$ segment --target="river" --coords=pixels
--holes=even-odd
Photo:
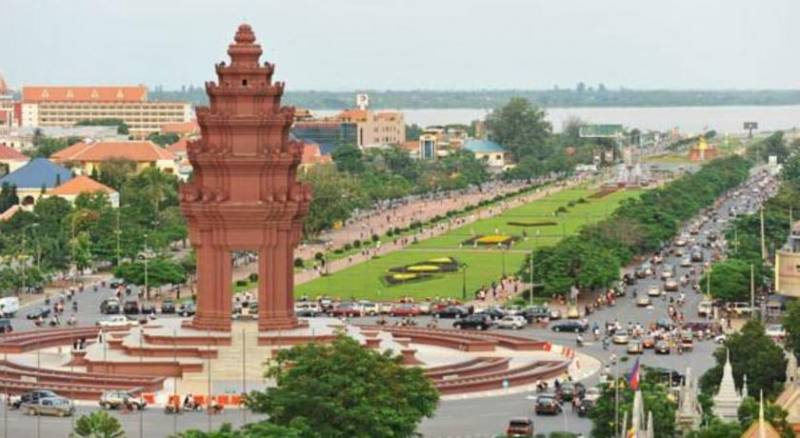
[[[739,134],[744,133],[743,121],[758,121],[760,131],[787,130],[800,127],[800,104],[791,106],[708,106],[686,107],[592,107],[550,108],[546,109],[546,116],[556,131],[560,131],[565,121],[575,116],[589,123],[610,123],[621,124],[631,129],[667,131],[676,128],[685,133],[697,133],[712,129],[722,133]],[[440,125],[456,123],[468,124],[473,120],[484,118],[490,110],[485,109],[463,108],[461,109],[414,109],[402,110],[407,124],[415,123],[421,126]],[[313,112],[320,116],[334,115],[339,111],[322,110]]]

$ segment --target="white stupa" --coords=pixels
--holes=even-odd
[[[736,388],[730,361],[729,349],[726,353],[726,362],[723,368],[723,376],[717,393],[713,398],[713,413],[723,421],[728,422],[738,421],[738,409],[742,402],[743,398]]]

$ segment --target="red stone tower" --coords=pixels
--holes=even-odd
[[[295,108],[280,106],[285,83],[271,83],[275,65],[259,62],[262,51],[249,24],[241,24],[228,51],[232,63],[215,65],[219,83],[206,82],[210,105],[196,110],[202,138],[187,145],[188,156],[193,168],[193,178],[181,187],[181,207],[188,223],[191,241],[197,253],[198,288],[197,312],[192,325],[196,329],[229,331],[231,326],[232,298],[231,294],[232,274],[231,252],[239,250],[257,251],[259,255],[259,330],[287,329],[298,326],[293,309],[293,252],[300,239],[303,220],[307,213],[311,196],[309,187],[297,182],[296,171],[301,160],[302,144],[287,139]]]

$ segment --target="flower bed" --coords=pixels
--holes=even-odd
[[[552,221],[536,221],[532,222],[516,221],[508,222],[507,221],[507,225],[511,226],[526,227],[550,226],[555,226],[559,223]]]

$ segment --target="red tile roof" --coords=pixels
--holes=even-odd
[[[167,147],[167,150],[174,154],[185,153],[187,152],[187,144],[189,140],[185,138],[183,138],[172,144]]]
[[[118,102],[138,102],[147,100],[147,87],[143,85],[137,86],[23,86],[22,93],[22,100],[25,102],[44,102],[77,101]]]
[[[419,149],[419,141],[412,140],[408,140],[410,141],[407,141],[402,144],[402,148],[406,150],[407,151],[418,151]]]
[[[168,123],[161,125],[160,130],[163,133],[172,133],[180,135],[185,135],[196,134],[200,132],[200,128],[196,120],[193,120],[188,122]]]
[[[368,112],[367,110],[353,109],[349,109],[341,112],[338,117],[342,120],[352,122],[367,121]]]
[[[14,149],[8,146],[3,143],[0,143],[0,160],[15,161],[29,161],[29,157]]]
[[[318,144],[311,142],[307,142],[303,144],[302,164],[318,164],[331,162],[331,156],[321,154],[320,148]]]
[[[161,160],[175,160],[173,153],[149,141],[128,141],[122,142],[100,141],[87,143],[83,142],[77,143],[53,154],[50,159],[56,162],[96,162],[119,158],[126,159],[137,162],[151,162]]]
[[[87,193],[104,192],[110,194],[116,192],[111,188],[106,186],[84,175],[75,177],[59,186],[48,191],[48,194],[55,195],[78,195],[82,193]]]

